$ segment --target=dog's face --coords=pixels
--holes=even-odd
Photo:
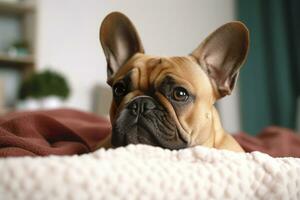
[[[115,146],[123,146],[131,143],[135,144],[142,143],[172,149],[178,149],[190,146],[205,144],[210,135],[213,124],[212,111],[215,101],[224,96],[230,94],[235,84],[240,66],[246,57],[248,46],[248,32],[244,25],[238,22],[234,22],[223,25],[204,40],[189,56],[177,57],[165,57],[145,55],[140,39],[134,27],[128,18],[120,13],[112,13],[105,18],[100,28],[100,39],[108,64],[107,69],[108,83],[112,88],[114,98],[111,106],[110,115],[113,128],[111,143]]]

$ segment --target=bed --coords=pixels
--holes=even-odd
[[[110,130],[108,122],[93,115],[72,110],[58,110],[29,113],[13,114],[0,121],[0,181],[0,200],[21,199],[31,200],[38,199],[146,199],[267,199],[300,199],[300,159],[291,157],[280,157],[274,158],[267,154],[256,151],[249,153],[239,153],[223,150],[212,149],[199,146],[175,151],[144,145],[131,145],[114,149],[97,149],[94,140],[101,140]]]
[[[15,199],[26,199],[30,200],[41,199],[117,199],[269,199],[300,199],[300,158],[273,158],[265,154],[257,152],[247,153],[237,153],[224,150],[209,149],[204,147],[197,147],[176,151],[172,151],[144,145],[130,145],[125,147],[109,150],[100,149],[92,153],[82,155],[64,156],[32,157],[0,159],[0,198],[4,200]]]

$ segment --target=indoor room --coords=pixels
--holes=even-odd
[[[300,101],[299,97],[300,91],[300,1],[294,0],[150,0],[0,0],[0,172],[0,199],[211,199],[300,199]]]

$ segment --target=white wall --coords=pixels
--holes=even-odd
[[[161,55],[185,55],[189,53],[213,30],[224,23],[234,19],[234,0],[162,0],[153,0],[149,1],[133,0],[88,0],[84,1],[80,0],[39,0],[38,12],[39,10],[38,24],[37,61],[40,68],[50,65],[55,69],[64,73],[70,81],[73,91],[72,96],[67,105],[86,110],[90,110],[91,106],[91,90],[96,83],[105,84],[106,78],[106,64],[102,50],[99,45],[98,34],[100,23],[107,14],[112,11],[120,11],[126,14],[132,20],[140,34],[142,40],[147,53]],[[228,115],[223,116],[225,124],[227,119],[232,119],[231,114],[232,110],[237,107],[229,102],[230,107],[225,102],[225,108],[229,108]],[[229,121],[227,128],[231,131],[235,131],[240,128],[235,122]],[[221,105],[221,111],[224,106]]]

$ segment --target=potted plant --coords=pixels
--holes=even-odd
[[[17,41],[12,44],[8,49],[8,55],[12,57],[21,57],[28,56],[30,52],[29,51],[29,45],[27,41],[19,40],[21,41]]]
[[[19,98],[20,100],[19,109],[44,109],[55,108],[63,106],[63,101],[69,97],[70,93],[70,89],[67,81],[62,74],[50,70],[46,70],[42,72],[34,73],[27,79],[23,81],[20,87],[19,92]]]

